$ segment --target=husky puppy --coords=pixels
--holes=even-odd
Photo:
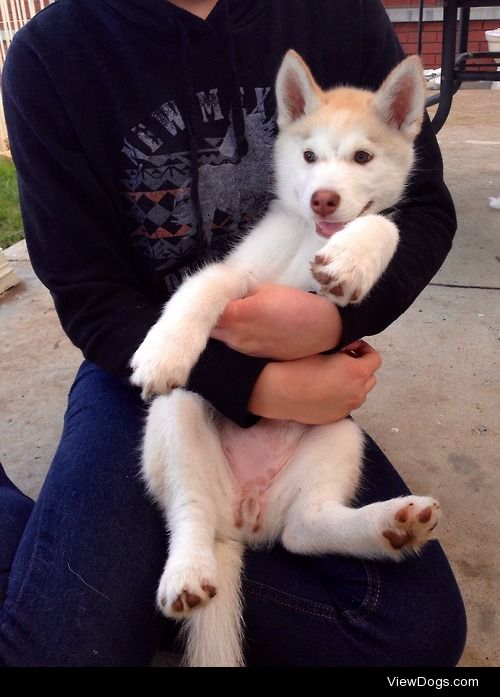
[[[397,225],[379,212],[394,206],[402,196],[414,159],[413,141],[421,129],[424,107],[424,82],[418,57],[407,58],[393,70],[377,92],[342,87],[322,92],[299,54],[289,50],[282,63],[276,81],[279,134],[275,145],[276,199],[265,216],[223,262],[210,264],[184,281],[132,358],[132,383],[141,387],[144,399],[157,394],[150,406],[143,447],[143,472],[148,488],[165,513],[170,543],[169,554],[157,593],[158,607],[169,617],[185,620],[187,664],[193,666],[243,666],[240,578],[244,545],[265,546],[279,541],[291,552],[302,554],[335,554],[398,560],[417,550],[430,538],[439,518],[439,505],[430,497],[407,496],[352,509],[349,504],[356,492],[362,468],[363,435],[352,419],[316,426],[263,419],[250,429],[240,429],[219,414],[198,395],[182,389],[228,302],[247,296],[260,283],[274,283],[320,292],[340,306],[361,302],[385,270],[399,242]]]

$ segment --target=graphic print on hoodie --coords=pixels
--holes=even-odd
[[[175,100],[166,101],[146,119],[134,126],[124,140],[122,152],[126,161],[123,193],[128,202],[127,211],[133,245],[152,260],[156,270],[163,278],[169,292],[175,291],[191,261],[198,258],[200,239],[197,227],[202,227],[203,260],[222,258],[255,221],[256,212],[265,210],[272,195],[271,150],[276,131],[274,104],[270,87],[257,87],[248,95],[241,89],[246,155],[242,158],[234,128],[232,110],[221,102],[217,88],[197,92],[193,113],[187,117]],[[198,135],[195,154],[186,145],[186,137],[193,124],[186,123],[191,115]],[[197,168],[197,196],[193,196],[193,170]]]

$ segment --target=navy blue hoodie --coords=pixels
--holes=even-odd
[[[305,58],[321,87],[344,83],[375,89],[403,55],[386,14],[379,0],[220,0],[205,22],[163,0],[60,0],[43,11],[17,33],[8,54],[3,76],[4,104],[14,162],[17,167],[26,238],[34,270],[50,290],[64,330],[88,360],[126,379],[131,357],[185,272],[207,259],[220,258],[265,210],[272,192],[271,147],[276,131],[273,83],[285,51],[292,47]],[[361,306],[342,309],[343,343],[379,332],[404,312],[440,267],[450,247],[456,224],[453,206],[442,177],[442,160],[429,122],[417,142],[418,164],[405,200],[397,208],[402,241],[388,271]],[[246,408],[251,390],[266,361],[244,356],[212,340],[191,375],[190,386],[240,425],[253,422]]]

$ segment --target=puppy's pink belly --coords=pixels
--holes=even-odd
[[[250,527],[256,532],[259,528],[263,513],[266,493],[271,483],[289,461],[307,427],[290,421],[261,419],[255,426],[248,429],[242,429],[229,420],[224,420],[220,427],[221,442],[226,456],[239,488],[239,494],[236,502],[235,523],[237,527]]]

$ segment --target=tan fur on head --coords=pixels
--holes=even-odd
[[[373,94],[365,90],[340,88],[324,91],[318,86],[307,65],[298,53],[293,50],[288,50],[282,63],[276,81],[276,90],[278,109],[278,125],[281,130],[304,116],[309,116],[325,104],[337,109],[364,110],[372,103],[378,117],[387,125],[401,132],[411,142],[420,131],[425,106],[425,83],[422,63],[417,55],[405,59],[393,69],[377,92]]]

